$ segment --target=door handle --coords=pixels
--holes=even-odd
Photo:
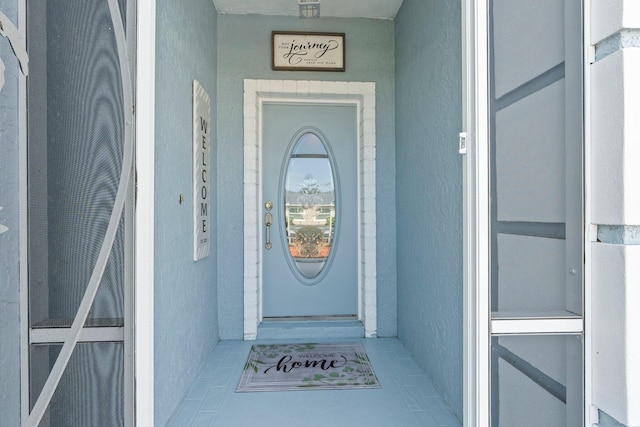
[[[273,217],[271,213],[266,213],[265,216],[264,223],[265,221],[266,231],[266,242],[265,246],[267,250],[269,250],[273,247],[270,241],[270,225],[271,227],[273,221]]]
[[[271,213],[267,212],[264,217],[264,221],[266,228],[266,242],[265,247],[268,251],[269,250],[273,247],[270,241],[270,228],[273,222],[273,217]],[[272,203],[268,200],[265,204],[266,211],[270,211],[272,207]]]

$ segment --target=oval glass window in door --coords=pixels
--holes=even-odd
[[[288,161],[284,179],[285,229],[289,255],[299,273],[306,279],[313,279],[319,276],[327,264],[334,240],[336,221],[336,195],[333,166],[326,147],[316,134],[308,132],[301,135],[295,143]]]

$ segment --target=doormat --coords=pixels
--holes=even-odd
[[[381,388],[364,349],[361,343],[338,343],[336,344],[293,344],[253,345],[246,363],[236,392],[280,391],[303,390]]]

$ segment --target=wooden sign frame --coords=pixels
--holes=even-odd
[[[345,33],[307,32],[272,31],[272,69],[279,71],[328,71],[345,72]]]

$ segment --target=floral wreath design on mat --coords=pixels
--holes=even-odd
[[[316,368],[320,369],[324,372],[302,377],[302,384],[294,387],[301,388],[334,387],[371,386],[377,386],[378,382],[370,367],[370,361],[366,354],[362,354],[356,351],[346,351],[338,357],[333,359],[322,358],[318,359],[305,358],[305,354],[317,349],[317,344],[280,344],[268,345],[263,344],[252,346],[252,356],[243,367],[245,371],[252,370],[256,373],[268,374],[270,372],[276,372],[287,373],[301,369]],[[345,355],[351,356],[349,359]]]

